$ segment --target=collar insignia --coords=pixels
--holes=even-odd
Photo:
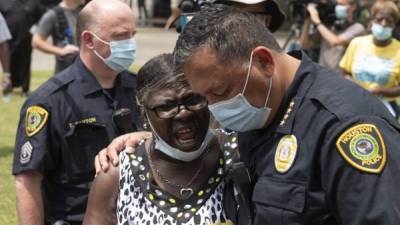
[[[284,126],[291,114],[295,105],[294,101],[292,100],[289,105],[284,115],[284,116],[280,122],[280,126]]]

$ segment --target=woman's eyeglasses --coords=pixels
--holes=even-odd
[[[167,104],[156,106],[151,108],[149,107],[145,107],[148,109],[153,111],[158,117],[162,119],[166,119],[171,118],[177,115],[180,111],[182,106],[186,109],[191,111],[195,111],[203,109],[208,105],[207,99],[202,96],[196,95],[179,101],[167,103]]]

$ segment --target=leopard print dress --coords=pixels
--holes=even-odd
[[[222,156],[218,159],[218,166],[213,176],[186,200],[177,199],[151,182],[152,176],[147,156],[145,152],[144,144],[138,147],[134,154],[120,153],[120,168],[119,193],[117,203],[117,212],[118,224],[127,225],[150,225],[154,224],[177,225],[200,225],[223,224],[230,225],[234,224],[227,217],[224,211],[223,204],[223,196],[225,169],[233,160],[233,156],[237,150],[237,139],[235,135],[227,135],[222,146],[223,152]]]

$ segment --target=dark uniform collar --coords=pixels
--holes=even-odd
[[[89,70],[85,65],[80,57],[77,57],[76,62],[74,65],[73,71],[76,77],[82,84],[81,89],[82,87],[82,94],[85,96],[101,91],[103,91],[103,89],[95,77]],[[133,75],[131,75],[126,71],[124,71],[117,75],[117,76],[115,84],[115,88],[121,86],[127,88],[135,88],[135,82],[132,82],[132,78],[129,77]]]
[[[294,51],[289,53],[291,55],[301,60],[300,66],[296,72],[294,79],[291,85],[290,85],[273,121],[267,128],[239,133],[239,141],[241,142],[241,146],[246,146],[247,149],[250,146],[255,147],[263,143],[271,137],[274,133],[291,134],[296,113],[307,91],[313,82],[315,75],[313,72],[315,65],[309,57],[304,53],[300,51]]]
[[[295,51],[288,53],[292,56],[301,60],[300,66],[296,72],[295,76],[292,83],[289,87],[278,111],[277,118],[273,121],[277,122],[279,121],[275,132],[286,134],[291,134],[294,120],[297,111],[305,95],[314,81],[315,75],[313,72],[314,67],[314,63],[304,52],[298,51]]]

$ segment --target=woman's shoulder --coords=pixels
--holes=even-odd
[[[399,53],[400,51],[400,41],[394,38],[392,38],[392,41],[391,46],[392,44],[391,48],[396,49]]]
[[[225,159],[226,165],[228,165],[238,160],[239,156],[238,141],[237,133],[235,132],[230,132],[220,128],[216,129],[215,130],[215,134],[217,137],[220,147],[221,150],[223,154],[223,158]]]
[[[136,148],[135,146],[135,150],[133,153],[124,151],[121,152],[119,156],[120,171],[120,175],[123,175],[124,174],[131,169],[131,165],[137,165],[142,161],[145,156],[146,152],[145,149],[145,145],[143,141],[141,144],[140,142]]]

